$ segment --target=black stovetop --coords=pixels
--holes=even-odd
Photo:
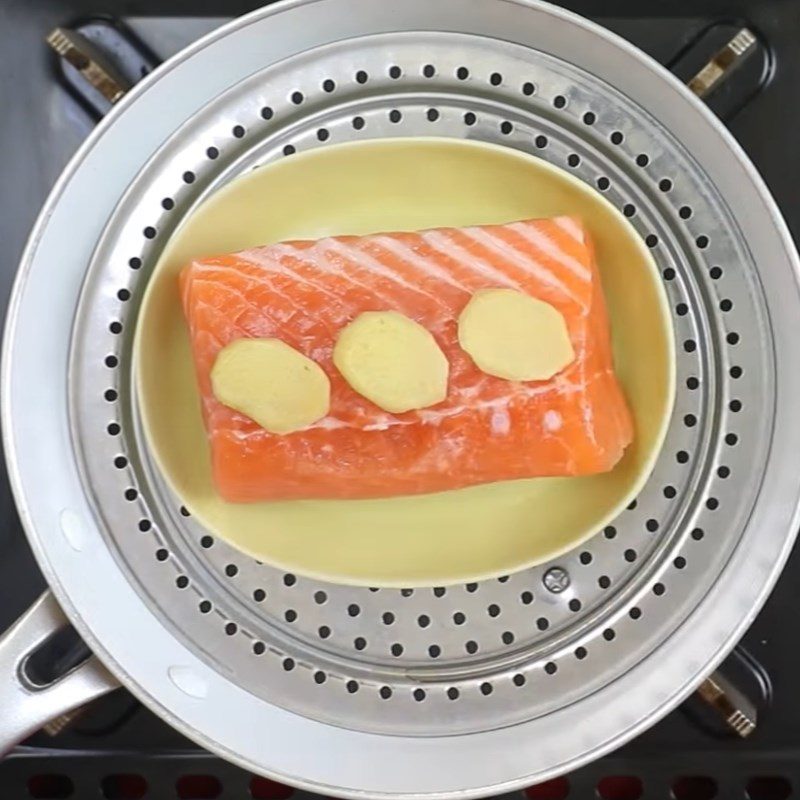
[[[142,71],[221,22],[260,5],[246,0],[0,0],[0,253],[0,305],[3,317],[19,256],[36,215],[60,170],[99,118],[102,108],[71,90],[43,38],[57,25],[82,26],[127,60],[123,68]],[[563,780],[527,791],[530,798],[601,797],[610,800],[632,800],[640,796],[700,800],[713,797],[776,800],[790,796],[793,784],[800,785],[800,695],[793,682],[800,673],[800,649],[795,644],[792,615],[800,600],[800,554],[795,553],[771,598],[724,669],[760,706],[759,728],[746,742],[726,735],[696,702],[687,704],[620,751]],[[793,122],[800,119],[800,1],[782,0],[565,0],[561,4],[598,21],[636,43],[685,80],[744,23],[761,38],[760,53],[708,100],[762,172],[796,238],[800,235],[800,165]],[[0,799],[78,797],[287,798],[292,790],[251,776],[198,749],[121,691],[94,704],[81,719],[54,739],[39,733],[0,764]],[[11,623],[45,587],[17,518],[4,471],[0,470],[0,631]]]

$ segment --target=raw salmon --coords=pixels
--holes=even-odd
[[[617,463],[633,436],[632,418],[613,369],[606,309],[590,238],[579,220],[567,217],[495,225],[288,242],[192,261],[179,276],[183,305],[188,323],[217,489],[225,499],[235,502],[295,498],[367,498],[435,492],[489,482],[544,476],[580,476],[608,471]],[[451,363],[447,398],[436,406],[393,416],[356,394],[332,365],[332,348],[342,327],[367,310],[396,310],[429,329]],[[330,414],[308,428],[285,435],[275,435],[214,399],[209,374],[220,349],[239,337],[279,338],[319,364],[332,381]],[[457,318],[475,291],[495,287],[512,288],[554,305],[564,316],[576,357],[564,370],[548,381],[517,383],[483,374],[458,344]]]

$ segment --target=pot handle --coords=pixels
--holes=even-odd
[[[119,683],[93,655],[76,667],[44,686],[35,685],[26,675],[27,662],[32,653],[56,632],[67,624],[68,620],[52,594],[47,590],[0,639],[0,756],[4,755],[20,742],[55,718],[119,687]]]

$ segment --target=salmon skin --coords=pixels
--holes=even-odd
[[[578,218],[560,217],[495,225],[286,242],[193,261],[181,271],[180,284],[209,440],[215,485],[223,498],[232,502],[309,498],[370,498],[435,492],[491,482],[546,476],[580,476],[610,471],[634,436],[631,415],[613,369],[607,313],[589,235]],[[333,365],[332,350],[339,331],[363,311],[395,310],[417,321],[431,332],[451,364],[447,398],[437,406],[396,415],[387,413],[353,391]],[[304,430],[282,435],[271,434],[250,419],[215,400],[209,375],[219,350],[240,337],[279,338],[319,364],[331,379],[330,414]],[[551,380],[517,383],[483,374],[458,344],[457,317],[476,290],[509,287],[551,304],[564,315],[576,359]]]

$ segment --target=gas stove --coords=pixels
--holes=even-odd
[[[6,255],[0,270],[0,296],[4,310],[21,250],[40,206],[64,165],[117,97],[166,58],[221,23],[260,4],[227,0],[102,1],[97,8],[81,0],[5,0],[0,9],[0,93],[6,108],[0,138],[5,180],[0,185],[0,238]],[[800,783],[800,702],[792,682],[800,669],[800,655],[785,624],[797,603],[800,556],[794,555],[765,608],[721,671],[725,700],[756,710],[759,724],[748,738],[738,737],[698,696],[621,750],[569,776],[527,789],[529,798],[601,797],[610,800],[671,796],[679,800],[738,797],[767,800],[790,797],[794,783]],[[800,159],[795,158],[795,88],[800,80],[800,9],[790,0],[666,0],[643,5],[625,0],[563,2],[564,6],[592,18],[638,45],[686,82],[699,74],[706,101],[731,130],[763,175],[796,238],[800,232]],[[304,793],[249,774],[197,748],[120,690],[35,736],[0,763],[1,799],[82,797],[286,798]],[[44,587],[16,514],[5,474],[0,474],[0,629],[8,627]],[[69,659],[80,645],[67,642],[54,657]],[[747,49],[747,58],[735,59],[738,45]],[[755,38],[736,38],[745,29]]]

